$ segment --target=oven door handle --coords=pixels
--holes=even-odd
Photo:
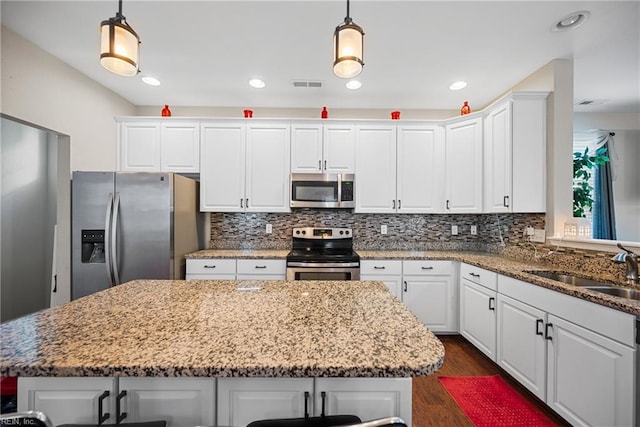
[[[298,262],[288,262],[286,267],[292,267],[315,268],[346,268],[344,267],[352,268],[360,266],[359,262],[354,262],[336,263],[332,262],[328,263],[320,263]]]

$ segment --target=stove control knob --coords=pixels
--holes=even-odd
[[[344,232],[342,229],[340,232],[340,235],[343,235],[344,233]]]
[[[300,234],[300,230],[296,230],[295,234],[296,233],[298,236]]]
[[[302,234],[305,235],[306,234],[306,230],[302,230]]]
[[[344,232],[347,234],[348,236],[350,233],[348,230]]]

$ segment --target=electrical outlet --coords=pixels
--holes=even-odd
[[[451,234],[454,235],[458,235],[458,226],[456,225],[452,225],[451,228]]]
[[[475,225],[471,225],[471,229],[470,231],[471,235],[475,235],[479,234],[477,232],[477,226]]]
[[[534,236],[535,232],[534,228],[530,226],[527,226],[525,230],[525,234],[528,236]]]
[[[545,243],[546,239],[546,233],[545,229],[535,229],[533,235],[529,237],[532,242]]]
[[[271,234],[272,232],[272,224],[266,224],[265,233],[267,234]]]
[[[380,230],[381,234],[386,235],[387,233],[387,226],[388,225],[384,224],[382,226],[381,224],[381,228]]]

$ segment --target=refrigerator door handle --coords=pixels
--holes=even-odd
[[[105,223],[105,263],[110,283],[110,287],[114,285],[113,270],[112,266],[111,249],[111,243],[110,239],[112,222],[113,204],[113,193],[109,193],[108,201],[106,206]]]
[[[114,200],[113,215],[113,219],[111,229],[111,254],[113,270],[114,281],[114,285],[119,285],[120,283],[117,250],[117,240],[118,218],[119,209],[120,201],[120,194],[116,192]]]

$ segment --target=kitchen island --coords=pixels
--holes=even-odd
[[[319,380],[348,380],[399,381],[401,385],[396,394],[401,413],[387,414],[402,416],[410,421],[411,377],[433,374],[444,362],[444,346],[381,282],[188,281],[140,281],[132,282],[1,325],[2,351],[0,374],[34,378],[19,379],[19,409],[37,409],[37,385],[56,377],[108,378],[118,392],[118,379],[125,377],[174,377],[205,380],[209,385],[217,379],[306,380],[312,392],[317,389]],[[383,392],[390,383],[370,383],[358,383],[356,389]],[[228,409],[218,400],[218,422],[236,424],[232,417],[220,414]],[[320,407],[320,396],[313,396],[311,407]],[[300,393],[293,401],[305,404],[305,393]],[[31,391],[22,393],[27,384]],[[304,415],[293,409],[295,416]]]

